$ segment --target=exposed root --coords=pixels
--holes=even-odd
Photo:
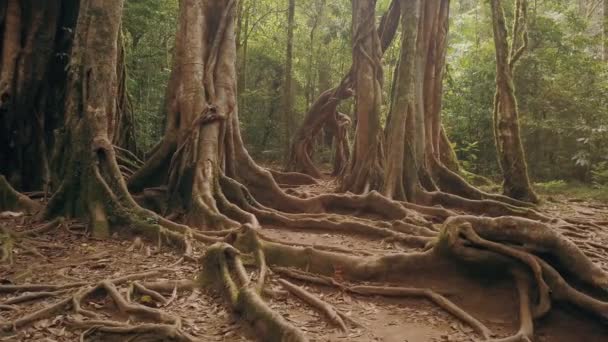
[[[26,293],[20,296],[14,297],[7,300],[0,304],[9,306],[10,305],[18,304],[30,301],[47,298],[52,297],[56,297],[61,295],[65,293],[65,291],[50,292],[46,292],[38,292]]]
[[[348,286],[338,282],[332,278],[291,269],[282,268],[278,268],[274,271],[292,278],[313,283],[327,286],[336,287],[343,291],[361,295],[365,295],[395,297],[421,297],[426,298],[448,312],[458,319],[472,327],[476,332],[487,340],[492,334],[489,328],[442,295],[430,289],[422,288],[389,287],[383,286]]]
[[[311,185],[318,184],[317,180],[308,174],[296,172],[283,172],[270,169],[269,170],[277,183],[281,184],[294,186],[307,185]]]
[[[265,341],[279,341],[302,342],[308,340],[301,331],[291,325],[281,316],[270,308],[261,298],[255,288],[250,282],[248,278],[243,279],[242,275],[237,276],[237,281],[232,277],[231,272],[241,273],[238,269],[242,267],[238,251],[229,245],[218,243],[209,248],[203,260],[203,273],[201,277],[203,284],[212,285],[227,295],[231,307],[243,317],[256,331],[258,337]]]
[[[314,308],[317,312],[318,311],[323,314],[330,322],[338,327],[342,332],[346,332],[349,330],[337,310],[331,305],[325,302],[316,296],[312,294],[304,289],[289,282],[283,279],[279,279],[278,281],[281,285],[295,296]]]
[[[0,175],[0,211],[24,211],[31,214],[37,213],[42,207],[41,204],[18,192],[13,188],[3,175]]]
[[[519,313],[520,327],[519,331],[515,335],[504,338],[497,339],[493,339],[492,342],[531,342],[534,336],[533,319],[531,309],[529,291],[530,283],[527,275],[519,270],[515,269],[512,272],[514,276],[519,296],[519,305],[520,309]]]
[[[149,324],[131,325],[115,321],[99,320],[92,320],[86,321],[69,318],[69,324],[77,328],[87,328],[87,330],[81,334],[80,341],[86,341],[99,335],[108,336],[113,336],[117,335],[126,336],[130,336],[129,341],[144,341],[157,340],[177,342],[191,342],[202,341],[185,333],[176,327],[171,325],[159,324]]]
[[[134,282],[133,283],[133,289],[135,290],[142,295],[146,295],[153,299],[159,303],[164,306],[166,306],[168,302],[168,299],[158,292],[150,289],[140,283],[136,281]]]
[[[346,290],[353,293],[363,295],[378,295],[394,297],[424,297],[431,301],[458,319],[472,327],[475,331],[486,339],[492,335],[491,331],[482,323],[448,299],[442,295],[428,288],[412,288],[392,287],[370,286],[355,286],[351,287],[347,287]]]
[[[131,274],[116,278],[102,281],[92,285],[85,283],[76,283],[61,285],[1,285],[0,292],[7,293],[29,291],[36,291],[7,300],[7,303],[15,304],[42,298],[59,297],[76,288],[76,292],[27,315],[10,322],[0,323],[0,331],[14,331],[40,320],[52,317],[62,313],[69,309],[78,314],[94,319],[99,319],[100,315],[95,312],[82,308],[81,304],[85,299],[101,290],[106,292],[113,300],[119,310],[124,313],[140,318],[145,318],[164,323],[169,323],[178,328],[180,324],[179,318],[165,313],[159,310],[128,302],[118,291],[117,286],[133,281],[155,277],[171,270],[165,268],[136,274]]]

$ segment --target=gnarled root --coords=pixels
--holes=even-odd
[[[549,253],[565,271],[597,289],[605,290],[608,283],[608,277],[604,271],[590,261],[576,245],[543,223],[514,217],[489,218],[462,216],[449,219],[445,223],[435,249],[446,252],[465,261],[486,267],[512,269],[526,265],[536,281],[537,298],[536,303],[531,308],[524,308],[522,298],[522,324],[532,325],[526,322],[526,314],[534,318],[540,317],[550,309],[550,299],[571,303],[608,321],[608,303],[594,298],[570,286],[557,270],[547,262],[532,252]],[[520,296],[528,298],[528,295],[520,290]],[[522,331],[528,332],[532,329],[522,327]],[[530,300],[526,299],[526,306],[530,306]]]
[[[270,169],[269,170],[276,182],[282,185],[295,185],[297,186],[302,185],[311,185],[318,184],[317,180],[308,174],[296,172],[283,172]]]
[[[172,325],[160,324],[149,324],[131,325],[119,322],[103,320],[92,320],[86,321],[69,318],[68,324],[78,328],[88,328],[80,337],[80,341],[93,341],[97,340],[108,341],[108,337],[112,340],[118,339],[117,335],[124,337],[129,337],[129,341],[137,342],[138,341],[151,341],[158,340],[176,342],[190,342],[203,341],[189,335]]]
[[[341,316],[342,316],[337,309],[336,309],[331,305],[321,300],[321,299],[302,288],[283,279],[279,279],[279,283],[286,289],[290,292],[295,296],[311,306],[316,310],[320,312],[327,317],[330,322],[338,327],[343,332],[347,332],[348,329]]]
[[[130,303],[119,293],[117,286],[130,282],[153,277],[166,273],[171,270],[165,268],[137,274],[132,274],[112,279],[103,280],[95,284],[75,283],[60,285],[1,285],[0,292],[10,293],[15,292],[36,291],[9,299],[7,303],[17,304],[32,300],[48,297],[64,297],[59,300],[27,315],[10,322],[0,323],[0,331],[13,331],[24,327],[40,320],[50,318],[70,310],[85,317],[95,320],[99,320],[100,315],[93,311],[84,308],[80,305],[85,299],[99,291],[105,291],[113,300],[119,310],[124,313],[140,318],[153,320],[157,322],[169,323],[177,329],[180,325],[180,318],[165,313],[160,310],[151,308],[135,303]],[[67,292],[77,290],[76,292],[65,296]],[[96,326],[100,324],[91,324]]]
[[[254,328],[261,339],[268,342],[277,341],[303,342],[308,340],[301,331],[291,325],[281,316],[270,308],[261,298],[259,293],[246,274],[237,250],[225,243],[217,243],[210,247],[202,261],[203,271],[201,278],[204,285],[210,285],[224,292],[227,296],[231,307],[243,317]],[[236,280],[232,274],[236,274]]]
[[[274,270],[283,275],[296,279],[317,284],[338,288],[343,291],[355,294],[370,296],[403,297],[421,297],[426,298],[448,312],[458,319],[468,324],[479,334],[485,339],[488,339],[492,334],[489,328],[452,302],[444,296],[428,288],[412,288],[398,287],[376,286],[363,285],[359,286],[348,286],[338,282],[334,279],[330,277],[320,275],[316,275],[292,269],[282,268],[275,268]]]
[[[4,211],[8,210],[13,211],[23,211],[32,214],[38,212],[42,207],[39,203],[20,193],[15,190],[6,179],[4,176],[0,175],[0,211]]]
[[[534,336],[533,319],[531,309],[529,290],[530,282],[526,273],[516,268],[512,270],[512,271],[516,284],[519,297],[519,305],[520,309],[519,313],[520,327],[519,331],[515,335],[504,338],[496,339],[492,340],[492,342],[531,342]]]

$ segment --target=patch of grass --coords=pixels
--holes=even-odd
[[[554,181],[539,183],[535,183],[534,185],[539,194],[546,196],[564,196],[571,199],[592,200],[604,202],[608,202],[608,186],[600,186],[573,181],[554,180]]]

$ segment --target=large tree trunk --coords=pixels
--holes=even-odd
[[[414,1],[405,1],[402,5],[403,14],[401,19],[402,25],[401,54],[395,77],[395,87],[392,102],[391,109],[386,126],[386,159],[385,180],[382,191],[385,196],[401,200],[414,199],[415,187],[419,186],[417,167],[414,162],[414,158],[412,142],[420,138],[415,134],[423,132],[417,132],[412,126],[416,109],[415,96],[416,77],[415,73],[418,35],[418,23],[420,19],[420,0]]]
[[[343,78],[340,84],[336,87],[325,91],[319,95],[310,107],[303,122],[296,131],[290,147],[290,153],[287,166],[288,171],[300,172],[317,178],[321,178],[321,173],[312,162],[312,156],[315,138],[321,131],[325,125],[332,125],[339,120],[337,110],[339,104],[353,95],[352,87],[353,85],[353,70],[352,66],[348,74]],[[399,24],[400,10],[400,4],[399,0],[393,0],[388,11],[384,14],[379,25],[378,30],[380,37],[382,52],[386,51],[392,42]],[[341,168],[339,169],[334,168],[334,176],[341,172],[344,165],[341,163],[337,165]],[[340,141],[335,147],[336,149],[344,147],[344,141]],[[342,152],[336,150],[337,155]]]
[[[55,190],[43,213],[44,217],[66,216],[89,220],[91,232],[98,236],[108,236],[111,227],[128,226],[143,233],[162,234],[163,229],[158,225],[147,222],[153,214],[138,206],[129,193],[118,163],[113,142],[119,141],[122,129],[121,96],[124,86],[124,71],[121,67],[122,49],[119,40],[123,0],[81,0],[79,10],[71,8],[78,13],[67,79],[62,130],[57,131],[53,159],[53,182]]]
[[[116,69],[119,53],[118,42],[122,10],[122,1],[85,0],[81,2],[70,61],[65,109],[64,127],[58,138],[55,150],[55,179],[61,182],[46,209],[46,216],[61,215],[65,216],[90,218],[93,225],[93,231],[102,235],[108,232],[108,214],[112,209],[114,194],[129,197],[116,161],[112,142],[117,132],[114,124],[118,118],[115,99],[118,93],[119,85]]]
[[[52,143],[52,132],[57,121],[58,110],[54,108],[60,101],[62,90],[62,84],[51,84],[50,79],[53,73],[61,73],[61,68],[65,68],[65,59],[61,60],[66,47],[59,45],[62,39],[70,39],[60,29],[73,27],[73,20],[67,15],[62,15],[62,6],[59,1],[48,1],[41,3],[30,1],[9,0],[4,2],[5,10],[1,15],[3,19],[2,53],[0,57],[0,174],[4,174],[15,187],[21,190],[40,190],[49,182],[48,148]]]
[[[55,142],[54,131],[62,126],[68,65],[70,61],[69,55],[78,13],[80,0],[60,1],[56,0],[43,2],[30,0],[23,1],[9,0],[0,5],[0,33],[2,37],[2,45],[0,59],[0,111],[2,118],[0,125],[0,173],[5,175],[14,186],[21,190],[39,190],[47,187],[51,180],[49,156],[54,147]],[[132,122],[126,99],[124,61],[117,65],[117,71],[121,76],[121,90],[117,93],[116,107],[125,115],[118,115],[113,129],[116,133],[115,144],[135,150]]]
[[[382,192],[391,198],[427,205],[434,205],[438,204],[470,210],[481,200],[489,199],[515,205],[527,205],[522,202],[504,196],[485,193],[468,184],[463,178],[454,171],[458,167],[448,140],[441,123],[442,83],[445,66],[449,12],[449,0],[432,0],[419,3],[415,2],[401,3],[404,8],[402,14],[403,30],[400,62],[396,76],[395,87],[391,108],[385,130],[386,144],[386,167]],[[502,207],[499,203],[493,202],[492,206]]]
[[[375,0],[353,0],[353,37],[352,42],[355,97],[355,113],[356,131],[353,152],[350,163],[345,171],[340,188],[344,191],[350,191],[356,193],[364,193],[381,188],[383,176],[383,142],[380,121],[382,98],[382,84],[383,78],[381,61],[382,53],[379,36],[375,26]]]
[[[515,199],[531,202],[537,202],[538,198],[532,189],[527,170],[527,165],[520,136],[519,117],[513,81],[513,71],[514,65],[526,47],[527,41],[525,24],[526,4],[525,0],[516,0],[516,12],[514,22],[513,36],[510,50],[503,8],[499,0],[492,0],[491,4],[496,57],[496,93],[494,107],[494,120],[496,141],[499,164],[503,172],[503,186],[504,194]],[[520,33],[523,37],[522,46],[516,49]]]

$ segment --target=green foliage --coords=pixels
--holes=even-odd
[[[162,124],[165,116],[163,105],[165,91],[171,68],[172,49],[177,23],[178,0],[126,0],[124,9],[123,28],[127,53],[126,58],[128,78],[128,89],[133,100],[137,130],[136,134],[138,142],[146,151],[159,141],[162,136],[163,130]]]
[[[588,184],[575,181],[555,180],[541,183],[535,183],[534,185],[539,194],[549,197],[559,196],[563,196],[570,199],[588,200],[603,201],[603,202],[608,201],[608,188],[604,186],[605,187],[592,186]]]
[[[608,161],[604,161],[599,163],[598,163],[593,167],[591,171],[593,183],[597,188],[604,188],[608,192]]]
[[[605,131],[608,124],[608,65],[600,59],[597,47],[601,45],[601,40],[589,31],[592,20],[580,14],[578,7],[569,2],[559,1],[547,1],[536,8],[530,3],[530,46],[515,69],[515,86],[519,107],[523,141],[532,178],[540,180],[563,179],[577,179],[589,182],[592,168],[608,154],[608,136]],[[496,161],[492,122],[495,66],[492,33],[487,10],[488,5],[484,2],[461,1],[454,4],[450,39],[449,64],[444,105],[444,116],[451,139],[459,146],[467,146],[474,142],[478,142],[477,163],[469,163],[473,172],[490,175],[499,173]],[[461,159],[468,160],[470,152],[465,150],[457,153]],[[511,12],[505,1],[507,15]]]
[[[577,179],[588,183],[605,184],[605,174],[608,152],[608,63],[601,61],[601,26],[597,16],[587,15],[572,1],[550,0],[529,3],[530,45],[515,69],[515,85],[519,106],[523,141],[532,178],[540,181]],[[456,0],[452,2],[447,72],[445,80],[443,115],[445,125],[463,166],[476,174],[492,177],[499,174],[493,137],[492,107],[495,85],[494,45],[488,2],[473,0]],[[283,131],[284,110],[283,99],[287,34],[287,0],[241,0],[237,25],[239,113],[245,143],[256,158],[279,160],[284,147],[279,132]],[[127,0],[125,4],[124,30],[127,50],[128,84],[135,108],[139,144],[147,149],[159,141],[163,131],[164,110],[163,105],[164,93],[170,72],[173,41],[179,0]],[[296,124],[300,123],[315,98],[323,91],[337,85],[351,65],[351,6],[349,1],[303,0],[296,1],[293,64],[294,113]],[[393,73],[399,58],[398,36],[384,56],[384,115],[388,112]],[[319,139],[316,157],[319,162],[330,160],[327,139]],[[389,7],[390,0],[378,0],[377,19]],[[353,110],[353,101],[345,101],[338,110],[348,114]],[[511,20],[513,13],[512,2],[505,1],[506,19]]]

